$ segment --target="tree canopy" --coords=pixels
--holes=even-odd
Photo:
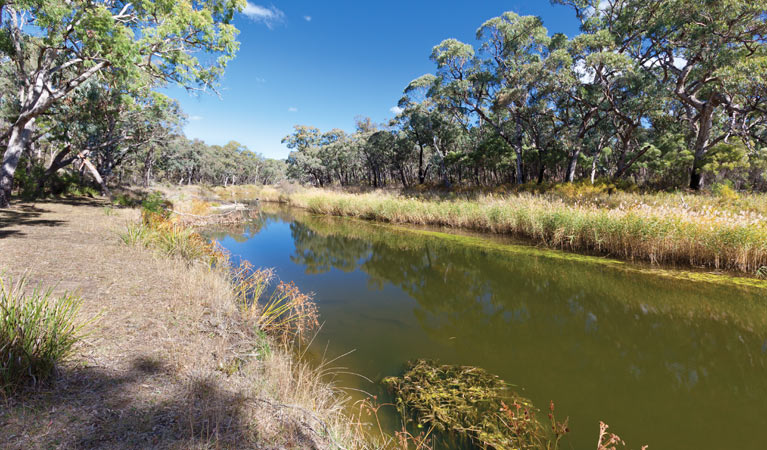
[[[431,56],[437,71],[414,80],[405,89],[397,117],[374,132],[359,129],[339,143],[323,140],[321,130],[312,129],[313,141],[291,146],[290,175],[319,185],[361,183],[379,186],[389,183],[424,184],[430,180],[447,185],[458,183],[482,185],[588,179],[624,180],[660,188],[688,186],[698,191],[710,181],[729,181],[740,187],[767,189],[767,96],[767,1],[731,0],[554,0],[571,8],[581,23],[581,33],[571,38],[547,30],[540,18],[508,12],[487,21],[478,28],[476,45],[449,38],[434,47]],[[283,142],[297,143],[308,128],[301,126]],[[337,155],[344,153],[343,172],[338,169]]]

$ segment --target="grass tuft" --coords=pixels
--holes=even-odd
[[[0,389],[7,392],[15,390],[24,385],[35,385],[49,378],[52,374],[56,365],[70,354],[75,343],[80,339],[82,329],[85,323],[77,323],[76,317],[81,305],[81,299],[66,292],[60,296],[54,296],[52,289],[43,290],[40,285],[28,291],[26,278],[22,277],[18,282],[0,279]]]
[[[285,344],[296,338],[305,338],[319,325],[317,307],[310,295],[302,293],[293,283],[280,282],[267,296],[266,291],[271,286],[274,279],[274,272],[269,269],[255,269],[248,262],[243,262],[232,274],[232,284],[236,302],[240,309],[241,316],[259,331],[277,339]]]

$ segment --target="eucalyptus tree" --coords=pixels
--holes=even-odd
[[[489,81],[486,86],[489,111],[485,110],[479,103],[475,104],[474,111],[483,119],[494,127],[498,133],[515,152],[515,171],[516,183],[520,184],[524,182],[523,160],[524,128],[524,116],[530,116],[534,110],[530,102],[545,88],[541,84],[546,78],[544,74],[551,39],[541,19],[535,16],[520,16],[512,12],[507,12],[500,16],[486,21],[477,32],[477,38],[484,41],[481,48],[488,56],[483,62],[483,69],[489,72]]]
[[[601,24],[609,23],[621,47],[626,49],[639,65],[646,68],[658,84],[664,87],[681,105],[682,116],[689,128],[689,144],[694,156],[690,173],[690,187],[697,190],[705,186],[705,174],[703,170],[709,150],[734,136],[746,134],[748,118],[755,111],[764,112],[763,106],[754,104],[747,92],[749,85],[765,86],[765,59],[767,55],[767,0],[729,0],[707,1],[665,0],[608,0],[605,7],[597,0],[569,0],[584,21]]]
[[[18,85],[17,113],[3,133],[8,139],[0,174],[0,207],[8,207],[13,183],[13,176],[21,156],[30,141],[35,120],[93,76],[105,79],[119,79],[136,88],[145,88],[159,83],[174,82],[191,89],[212,88],[237,49],[236,30],[232,23],[234,12],[246,6],[244,0],[180,0],[176,1],[152,0],[129,2],[118,0],[11,0],[0,3],[0,19],[2,23],[0,53],[11,62]],[[204,52],[210,57],[198,58],[193,52]]]
[[[469,129],[471,119],[468,110],[462,105],[462,98],[455,95],[463,89],[457,82],[446,80],[444,75],[437,76],[426,74],[411,82],[405,90],[405,100],[416,90],[425,90],[427,98],[418,105],[411,103],[413,118],[418,121],[410,125],[414,134],[418,133],[418,141],[425,145],[419,145],[419,167],[423,167],[423,151],[427,144],[431,151],[431,160],[426,167],[434,165],[438,166],[442,182],[446,187],[451,185],[446,163],[446,158],[460,143],[462,135]],[[473,50],[468,46],[464,46],[454,40],[450,40],[449,46],[454,50],[453,44],[458,45],[458,52],[469,50],[473,56]],[[447,58],[451,63],[463,66],[465,55],[457,55],[455,59]],[[441,45],[434,48],[434,52],[442,51]],[[420,173],[426,176],[426,169]]]
[[[322,186],[326,183],[326,171],[319,156],[320,147],[322,143],[322,134],[320,130],[314,127],[299,125],[295,125],[293,133],[283,138],[281,142],[292,150],[288,157],[288,173],[294,177],[299,179],[304,176],[311,176],[313,182]]]

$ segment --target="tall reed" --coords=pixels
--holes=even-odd
[[[311,189],[289,195],[290,203],[318,214],[354,217],[377,221],[450,227],[514,235],[550,248],[610,256],[627,260],[650,262],[654,264],[677,264],[727,270],[754,275],[763,266],[767,266],[767,217],[761,211],[761,204],[752,200],[755,209],[734,211],[680,197],[675,204],[668,198],[661,203],[648,203],[641,195],[623,196],[624,201],[611,205],[585,200],[565,200],[561,198],[524,193],[504,196],[485,195],[474,198],[432,198],[410,197],[383,192],[352,194]]]

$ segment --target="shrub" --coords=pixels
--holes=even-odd
[[[85,323],[77,323],[76,318],[82,302],[78,297],[65,293],[60,296],[54,296],[51,289],[44,290],[39,286],[28,292],[26,278],[22,277],[16,284],[11,280],[5,281],[0,277],[0,377],[1,389],[7,392],[24,385],[36,384],[50,377],[58,363],[71,353],[73,345],[80,339],[82,329]]]
[[[134,199],[129,195],[125,193],[118,193],[114,198],[113,203],[118,206],[123,207],[133,207],[138,206],[140,202],[138,200]]]
[[[172,208],[172,204],[163,197],[161,193],[157,192],[152,192],[141,202],[142,209],[144,213],[151,213],[159,215],[166,218],[168,217],[170,213],[168,209]]]
[[[731,181],[725,181],[723,182],[714,184],[712,187],[712,192],[718,197],[725,202],[730,201],[737,201],[740,197],[735,189],[733,189]]]
[[[120,236],[124,243],[131,245],[141,244],[146,247],[153,248],[170,257],[179,257],[191,263],[200,262],[211,267],[225,261],[226,257],[217,247],[215,243],[209,242],[193,229],[177,223],[163,214],[158,214],[146,209],[142,213],[142,222],[135,224],[129,224]]]

